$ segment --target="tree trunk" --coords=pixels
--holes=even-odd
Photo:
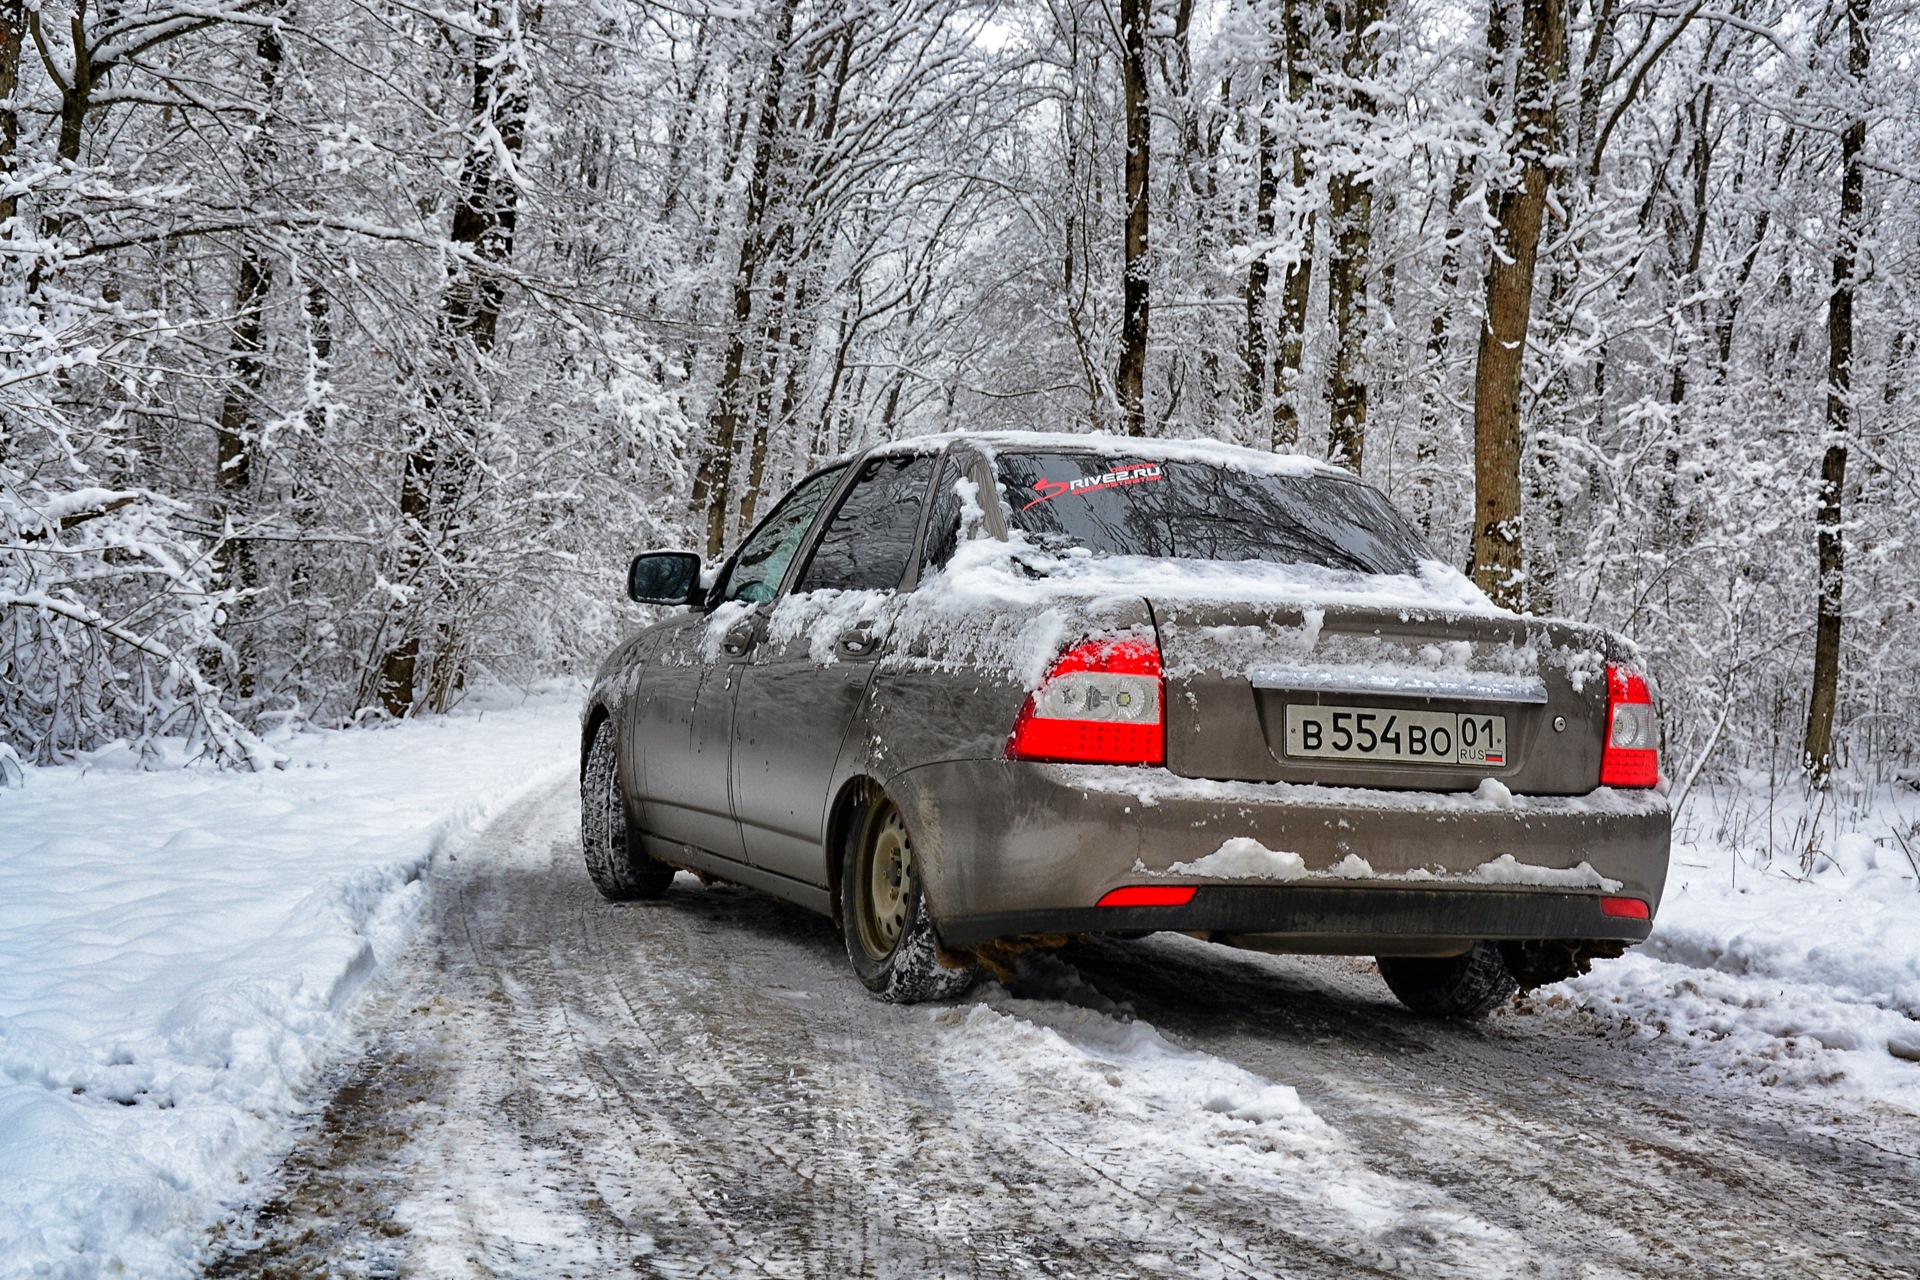
[[[1146,38],[1151,0],[1120,0],[1126,148],[1124,179],[1127,205],[1125,215],[1122,338],[1116,378],[1116,389],[1127,435],[1145,435],[1144,384],[1149,325],[1149,175],[1151,120],[1147,99]]]
[[[1422,428],[1416,450],[1414,511],[1423,535],[1433,537],[1435,499],[1432,480],[1440,464],[1440,430],[1443,407],[1450,410],[1446,394],[1447,360],[1451,337],[1452,297],[1459,276],[1460,249],[1465,236],[1460,210],[1470,190],[1472,170],[1467,158],[1457,161],[1449,193],[1437,288],[1440,301],[1430,320],[1426,348],[1427,386],[1422,393]],[[1453,426],[1446,429],[1450,439],[1457,439]]]
[[[773,423],[772,395],[781,366],[780,352],[783,345],[788,291],[787,273],[784,266],[776,272],[767,296],[768,323],[760,339],[758,359],[754,362],[758,370],[747,456],[746,482],[740,493],[737,527],[743,537],[753,524],[764,479],[769,436]]]
[[[15,172],[15,156],[19,131],[19,118],[13,101],[19,85],[19,67],[28,20],[25,0],[0,0],[0,181],[10,182]],[[16,216],[17,196],[0,196],[0,224]]]
[[[97,71],[91,59],[81,14],[77,11],[73,20],[74,41],[73,46],[72,82],[61,86],[60,119],[56,155],[68,168],[78,163],[83,143],[85,118],[91,106],[91,92],[97,81]]]
[[[1736,321],[1745,290],[1769,232],[1772,212],[1763,205],[1757,212],[1730,288],[1725,289],[1715,327],[1716,354],[1715,383],[1724,386],[1728,371]],[[1800,136],[1799,129],[1787,128],[1770,167],[1761,166],[1762,180],[1778,185],[1783,179]]]
[[[1196,0],[1175,0],[1170,41],[1173,57],[1160,59],[1161,81],[1171,99],[1171,108],[1178,121],[1175,167],[1183,178],[1184,195],[1170,191],[1167,225],[1177,225],[1181,217],[1177,207],[1183,202],[1190,216],[1190,228],[1184,235],[1186,254],[1196,261],[1214,261],[1225,255],[1222,220],[1227,206],[1220,193],[1218,157],[1225,130],[1225,110],[1214,116],[1204,113],[1194,71],[1193,34]],[[1197,363],[1200,373],[1199,412],[1211,421],[1230,413],[1234,395],[1225,352],[1213,342],[1174,345],[1165,375],[1169,395],[1159,417],[1163,428],[1172,421],[1180,407],[1190,368]],[[1227,106],[1229,87],[1225,79],[1219,85],[1221,108]]]
[[[1822,462],[1817,511],[1817,589],[1815,651],[1803,761],[1816,785],[1825,787],[1832,767],[1832,738],[1840,660],[1844,566],[1842,508],[1852,403],[1851,380],[1854,339],[1855,270],[1864,209],[1864,171],[1861,159],[1865,149],[1866,121],[1863,114],[1855,114],[1842,133],[1842,177],[1839,225],[1833,265],[1828,320],[1829,353],[1826,416],[1827,443]],[[1847,0],[1848,70],[1856,111],[1860,111],[1869,64],[1868,0]]]
[[[235,591],[238,597],[228,605],[222,633],[235,657],[235,690],[242,699],[252,697],[255,679],[242,632],[243,600],[257,585],[250,532],[235,532],[235,524],[245,525],[258,421],[257,410],[265,378],[263,310],[271,287],[271,271],[259,246],[249,242],[241,245],[234,299],[234,320],[228,358],[229,374],[216,431],[216,518],[222,527],[223,544],[214,576],[215,591]],[[276,27],[266,26],[256,42],[262,104],[252,137],[242,147],[249,185],[256,190],[266,182],[277,154],[272,121],[278,106],[283,49]]]
[[[309,386],[316,391],[326,386],[332,369],[333,337],[332,305],[324,285],[317,278],[307,282],[304,292],[304,305],[306,314],[308,379]],[[317,437],[325,428],[327,420],[324,402],[317,396],[308,404],[304,417],[307,429]]]
[[[1678,255],[1684,264],[1679,274],[1678,291],[1683,297],[1700,293],[1700,274],[1709,218],[1710,180],[1714,150],[1711,130],[1714,87],[1710,79],[1686,105],[1684,117],[1693,134],[1682,177],[1692,176],[1689,193],[1692,202],[1683,226],[1677,207],[1672,212],[1672,227],[1674,235],[1684,235],[1684,251]],[[1668,402],[1677,409],[1684,402],[1689,383],[1686,370],[1692,353],[1683,345],[1675,345]],[[1678,437],[1670,441],[1666,462],[1669,473],[1676,473],[1680,459]],[[1701,311],[1701,303],[1686,304],[1689,311]],[[1678,413],[1672,419],[1677,424]]]
[[[1267,342],[1265,312],[1270,270],[1268,261],[1275,224],[1274,205],[1278,188],[1276,135],[1266,118],[1268,81],[1263,73],[1259,86],[1254,126],[1257,132],[1257,176],[1255,219],[1256,252],[1251,255],[1243,292],[1245,324],[1242,402],[1245,420],[1252,424],[1263,409],[1267,376]]]
[[[784,0],[778,16],[757,113],[758,130],[749,182],[744,232],[734,278],[731,333],[709,416],[712,440],[697,472],[691,498],[696,516],[704,516],[707,559],[718,559],[725,545],[731,474],[748,390],[743,385],[756,276],[766,261],[771,245],[768,207],[774,155],[779,133],[779,108],[798,0]]]
[[[1076,270],[1076,245],[1084,243],[1070,209],[1064,221],[1064,234],[1062,294],[1065,322],[1073,344],[1087,398],[1088,428],[1095,431],[1102,429],[1100,377],[1093,358],[1092,345],[1082,318],[1086,305],[1086,272]]]
[[[306,401],[302,416],[305,434],[304,449],[322,455],[328,447],[330,380],[332,349],[332,306],[324,284],[316,276],[296,277],[293,282],[299,292],[303,309],[304,369]],[[290,513],[296,527],[310,531],[323,523],[326,517],[327,488],[324,479],[313,474],[309,467],[296,465],[290,478]],[[288,570],[287,591],[291,599],[302,600],[316,564],[307,556],[294,556]]]
[[[1495,205],[1496,232],[1485,283],[1485,322],[1480,330],[1475,377],[1475,512],[1472,565],[1474,581],[1500,605],[1518,609],[1527,604],[1521,523],[1521,464],[1523,448],[1519,417],[1522,372],[1533,297],[1537,252],[1550,186],[1555,181],[1556,96],[1565,73],[1565,30],[1560,0],[1521,0],[1521,46],[1514,105],[1514,142],[1519,178],[1501,191]]]
[[[1335,347],[1330,378],[1331,413],[1328,446],[1328,459],[1360,475],[1363,466],[1368,392],[1365,369],[1365,346],[1367,334],[1367,277],[1371,246],[1372,182],[1345,166],[1330,179],[1328,212],[1333,240],[1328,266],[1329,307],[1335,328]],[[1377,61],[1374,29],[1384,15],[1385,0],[1348,0],[1344,6],[1329,6],[1329,12],[1341,25],[1342,68],[1348,107],[1359,120],[1370,121],[1376,107],[1372,95],[1358,86],[1373,77]]]
[[[1316,218],[1310,206],[1301,218],[1301,242],[1296,256],[1289,262],[1283,283],[1280,329],[1273,370],[1272,448],[1277,452],[1289,451],[1298,446],[1300,436],[1298,394],[1311,280]],[[1297,106],[1305,102],[1312,89],[1313,79],[1308,60],[1305,0],[1288,0],[1282,13],[1287,62],[1288,100]],[[1305,144],[1296,142],[1291,159],[1292,187],[1296,198],[1304,201],[1308,179]]]
[[[666,166],[666,178],[659,222],[671,226],[681,197],[682,182],[686,176],[683,156],[700,104],[700,97],[713,59],[710,36],[715,19],[704,15],[699,21],[692,57],[694,68],[680,105],[673,116],[669,131]]]
[[[68,171],[77,166],[83,146],[85,121],[92,104],[92,91],[111,66],[93,62],[87,29],[85,0],[75,5],[69,20],[72,59],[64,81],[49,68],[59,99],[56,157]],[[45,211],[40,219],[41,237],[48,240],[58,239],[69,221],[64,210]],[[37,45],[43,45],[42,15],[35,6],[26,11],[27,27]],[[28,293],[37,293],[47,256],[37,254],[28,278]],[[15,78],[17,91],[17,56]]]
[[[0,0],[0,184],[10,184],[15,175],[19,120],[13,97],[18,90],[20,60],[29,18],[25,0]],[[8,195],[0,198],[0,228],[17,215],[17,196]],[[0,422],[0,463],[7,459],[10,431],[8,423]]]
[[[857,269],[848,283],[835,326],[834,358],[822,400],[822,411],[816,424],[807,464],[808,469],[839,451],[839,423],[843,415],[842,395],[852,347],[864,323],[865,290],[862,272]]]
[[[819,325],[813,311],[822,273],[814,264],[829,253],[838,223],[837,211],[822,199],[836,177],[834,149],[855,50],[867,26],[857,21],[846,21],[838,41],[820,43],[802,65],[802,73],[784,137],[771,198],[783,207],[770,255],[776,268],[768,299],[746,484],[739,501],[739,529],[751,528],[766,492],[768,449],[776,441],[790,452],[794,439],[801,380],[811,364],[811,344]]]
[[[243,248],[234,298],[235,317],[229,351],[229,378],[216,431],[216,516],[222,528],[222,542],[213,582],[215,592],[234,591],[239,596],[229,604],[221,631],[236,659],[235,689],[241,698],[252,697],[255,678],[239,635],[241,600],[256,587],[251,541],[244,528],[236,533],[235,524],[244,525],[248,491],[251,486],[256,410],[264,380],[263,339],[263,308],[272,280],[255,247]]]
[[[460,257],[452,261],[442,303],[443,367],[428,399],[428,420],[404,461],[400,500],[403,580],[417,587],[414,613],[402,621],[401,636],[380,663],[379,696],[389,715],[405,716],[421,701],[416,683],[423,633],[431,631],[437,641],[425,702],[442,708],[462,678],[453,625],[446,613],[455,586],[446,576],[457,555],[451,527],[471,474],[479,420],[485,412],[484,364],[496,340],[505,284],[491,268],[511,258],[517,219],[518,188],[501,156],[516,162],[522,148],[529,99],[516,0],[493,0],[480,18],[471,56],[472,123],[449,240],[479,261],[477,266]],[[420,580],[430,572],[435,576],[431,587]]]

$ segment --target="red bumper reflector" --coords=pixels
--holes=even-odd
[[[1636,898],[1626,897],[1603,897],[1600,901],[1603,914],[1607,916],[1645,920],[1650,919],[1649,904]]]
[[[1110,891],[1099,900],[1098,906],[1107,907],[1179,906],[1188,904],[1195,896],[1196,886],[1127,886]]]

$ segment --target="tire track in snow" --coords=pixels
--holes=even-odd
[[[950,1009],[901,1009],[874,1002],[848,973],[836,930],[810,913],[745,891],[680,883],[660,904],[601,904],[577,863],[575,799],[568,784],[527,798],[437,867],[427,929],[367,1007],[368,1042],[432,1067],[409,1096],[367,1093],[355,1123],[396,1139],[335,1155],[331,1184],[301,1174],[326,1149],[322,1124],[299,1145],[256,1208],[230,1225],[211,1275],[969,1276],[1673,1275],[1782,1270],[1844,1255],[1845,1233],[1869,1221],[1912,1225],[1889,1180],[1904,1158],[1810,1191],[1793,1181],[1837,1174],[1851,1148],[1841,1137],[1824,1158],[1733,1114],[1738,1097],[1675,1088],[1685,1074],[1641,1046],[1597,1037],[1568,1014],[1498,1018],[1486,1032],[1421,1025],[1386,1007],[1379,980],[1348,961],[1276,961],[1172,939],[1082,945],[1072,961],[1106,996],[1129,1001],[1173,1042],[1056,999],[1018,999],[992,986]],[[1736,1211],[1687,1200],[1745,1197],[1762,1215],[1735,1233]],[[1920,1239],[1896,1237],[1845,1274],[1901,1275],[1869,1265]],[[1285,1102],[1290,1083],[1320,1119]]]
[[[1310,1104],[1384,1164],[1421,1170],[1478,1214],[1534,1240],[1549,1274],[1651,1276],[1736,1274],[1901,1277],[1920,1275],[1920,1210],[1902,1190],[1920,1181],[1920,1121],[1799,1092],[1767,1090],[1695,1041],[1669,1043],[1619,1035],[1561,1002],[1535,1001],[1529,1012],[1500,1011],[1484,1028],[1422,1024],[1399,1011],[1365,962],[1257,956],[1164,936],[1141,944],[1089,943],[1070,953],[1084,975],[1110,997],[1126,999],[1180,1042],[1300,1085]]]
[[[956,1009],[939,1020],[968,1026],[971,1055],[949,1054],[951,1061],[992,1061],[998,1042],[1026,1043],[995,1065],[1008,1079],[1009,1096],[1054,1091],[1053,1105],[1033,1109],[1022,1126],[988,1110],[973,1121],[983,1127],[1023,1131],[1044,1142],[1084,1175],[1092,1187],[1128,1198],[1134,1214],[1160,1224],[1162,1236],[1190,1238],[1192,1255],[1172,1272],[1192,1275],[1195,1261],[1212,1263],[1210,1274],[1292,1274],[1299,1264],[1286,1253],[1317,1260],[1331,1274],[1527,1275],[1524,1243],[1479,1221],[1433,1187],[1371,1170],[1339,1135],[1300,1104],[1296,1093],[1220,1060],[1174,1047],[1145,1024],[1130,1025],[1071,1006],[994,995],[970,1011]],[[972,1089],[975,1099],[994,1097],[996,1089]]]
[[[666,905],[609,908],[594,897],[575,863],[571,794],[558,790],[507,813],[472,850],[438,870],[430,927],[368,1015],[376,1030],[436,1050],[442,1066],[434,1097],[398,1116],[360,1115],[359,1122],[407,1130],[407,1143],[347,1172],[360,1196],[317,1196],[297,1178],[274,1199],[275,1213],[236,1224],[215,1267],[246,1275],[506,1274],[809,1275],[1116,1275],[1133,1271],[1127,1234],[1073,1246],[1057,1230],[1080,1212],[1013,1150],[980,1151],[955,1126],[936,1065],[916,1055],[936,1048],[924,1012],[879,1005],[850,979],[830,926],[802,912],[739,890],[682,888]],[[387,1243],[374,1263],[354,1242],[371,1236]]]

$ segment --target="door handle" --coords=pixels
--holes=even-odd
[[[841,633],[837,642],[839,649],[849,656],[866,656],[879,647],[882,637],[874,631],[870,624],[861,623]]]
[[[723,635],[722,648],[727,655],[738,656],[747,652],[755,643],[755,632],[752,625],[737,627]]]

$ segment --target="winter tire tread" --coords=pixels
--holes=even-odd
[[[1468,952],[1452,957],[1377,957],[1378,970],[1395,996],[1410,1010],[1423,1016],[1469,1020],[1482,1018],[1518,993],[1519,986],[1497,944],[1479,940]]]
[[[599,893],[611,902],[661,898],[673,880],[675,869],[644,854],[628,824],[618,771],[614,732],[609,723],[603,721],[592,740],[581,784],[582,816],[582,850],[587,871]]]

